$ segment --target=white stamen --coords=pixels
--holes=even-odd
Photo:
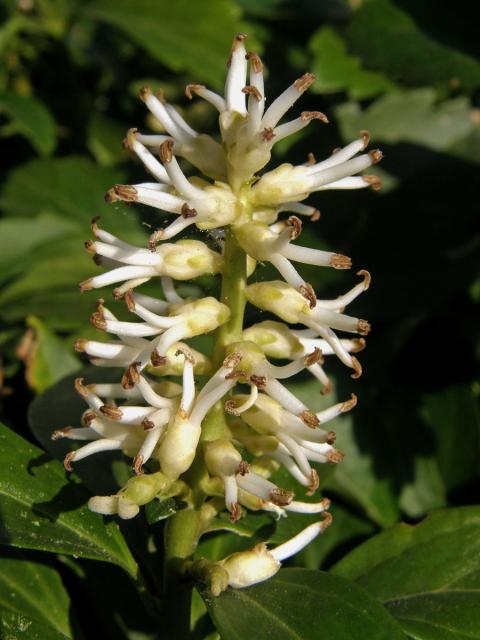
[[[242,92],[243,87],[246,85],[247,69],[246,51],[243,41],[245,36],[241,35],[235,37],[231,54],[230,65],[227,74],[224,94],[228,111],[236,111],[242,115],[246,115],[245,96]]]
[[[184,302],[184,299],[179,296],[176,292],[174,282],[172,278],[167,276],[161,276],[161,283],[163,292],[168,303],[175,304]]]
[[[323,532],[325,526],[324,522],[318,522],[309,526],[301,532],[286,542],[272,550],[270,550],[271,555],[279,562],[283,561],[299,552],[301,550],[316,538],[319,534]]]

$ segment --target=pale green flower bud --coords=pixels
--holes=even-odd
[[[192,279],[205,274],[213,274],[220,273],[223,267],[223,260],[221,255],[209,249],[205,243],[195,240],[179,240],[175,244],[161,245],[157,251],[163,255],[163,270],[164,274],[178,280]],[[164,251],[161,250],[165,247]]]
[[[172,305],[170,315],[173,316],[181,315],[185,317],[185,326],[190,330],[188,335],[184,335],[185,339],[213,331],[219,326],[228,320],[230,316],[230,309],[224,304],[212,297],[207,297],[190,302],[177,305]]]
[[[241,454],[238,452],[230,441],[223,439],[219,439],[208,443],[205,447],[205,461],[208,470],[211,475],[220,477],[227,476],[231,476],[236,474],[242,459]]]
[[[284,321],[292,324],[298,323],[301,316],[309,313],[309,305],[306,299],[297,291],[285,282],[281,281],[259,282],[248,286],[245,291],[247,299],[254,305],[263,310],[272,312],[280,317]]]
[[[284,163],[273,170],[263,175],[261,179],[256,183],[252,190],[252,201],[255,205],[274,206],[291,201],[300,201],[306,198],[312,190],[312,180],[304,166],[294,166],[288,163]]]
[[[277,573],[282,564],[272,556],[264,543],[260,543],[249,550],[235,553],[224,559],[221,564],[228,573],[228,585],[234,588],[244,588],[258,583],[268,579]]]
[[[268,320],[251,326],[243,332],[244,338],[258,345],[266,356],[279,359],[294,359],[303,356],[304,349],[298,338],[291,332],[287,325],[282,323]]]
[[[193,461],[201,433],[201,426],[177,414],[169,426],[166,434],[159,448],[157,455],[163,473],[171,479],[176,479],[189,468]]]

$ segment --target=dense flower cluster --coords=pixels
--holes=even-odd
[[[304,74],[266,107],[262,63],[257,55],[246,52],[243,34],[234,39],[223,97],[198,84],[188,85],[185,95],[201,97],[218,110],[221,142],[193,130],[163,95],[144,87],[141,97],[166,134],[149,136],[131,128],[124,143],[140,160],[156,181],[133,185],[115,185],[107,192],[107,201],[137,202],[174,215],[174,221],[153,233],[147,247],[136,247],[92,223],[93,238],[85,247],[106,270],[80,284],[82,292],[114,285],[114,297],[124,301],[132,321],[119,320],[101,298],[90,320],[98,330],[116,336],[111,342],[78,339],[75,347],[99,367],[121,367],[124,373],[117,384],[86,384],[79,378],[75,387],[87,404],[81,427],[57,430],[52,437],[89,441],[66,455],[65,468],[95,453],[121,449],[133,462],[134,475],[117,495],[92,497],[89,507],[99,513],[132,518],[147,501],[179,495],[193,508],[192,491],[202,490],[205,500],[202,510],[214,515],[226,507],[233,523],[243,515],[243,509],[267,510],[279,517],[291,512],[322,514],[322,519],[272,551],[263,544],[223,560],[218,581],[209,580],[215,594],[227,586],[244,587],[274,575],[282,560],[296,552],[330,525],[329,501],[301,502],[269,479],[270,471],[282,464],[311,496],[319,486],[315,463],[339,463],[344,455],[334,447],[335,434],[324,427],[330,420],[356,406],[356,396],[316,414],[284,385],[284,381],[305,369],[318,379],[325,394],[331,385],[323,367],[325,355],[335,354],[358,378],[362,367],[354,354],[364,347],[364,338],[339,339],[336,330],[364,336],[371,330],[368,321],[344,314],[345,307],[370,285],[370,275],[360,270],[361,282],[335,300],[320,300],[293,264],[305,264],[337,269],[351,268],[349,257],[296,244],[303,226],[299,215],[315,221],[320,213],[303,202],[313,192],[331,189],[379,188],[378,177],[358,174],[382,159],[380,150],[365,152],[370,136],[363,130],[357,139],[319,163],[311,155],[304,165],[284,164],[258,175],[268,162],[275,143],[316,121],[329,122],[324,114],[313,110],[281,124],[286,113],[315,80],[312,74]],[[182,299],[174,283],[206,275],[222,274],[227,287],[219,301],[213,296]],[[241,326],[245,301],[278,317],[246,328]],[[240,304],[227,286],[239,265],[227,257],[227,242],[243,257],[243,278],[238,276]],[[210,358],[194,349],[187,340],[217,331],[217,348]],[[282,279],[245,283],[259,262],[270,262]],[[215,244],[192,239],[170,240],[192,225],[201,231],[214,230]],[[137,288],[154,278],[160,279],[162,300],[138,292]],[[184,158],[204,175],[187,178],[177,159]],[[209,431],[206,426],[214,411],[223,428]]]

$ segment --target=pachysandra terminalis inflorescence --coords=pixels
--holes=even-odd
[[[187,85],[186,96],[204,99],[218,111],[221,142],[194,130],[162,95],[145,86],[139,95],[166,133],[152,136],[131,128],[124,143],[140,160],[155,181],[132,185],[114,185],[105,199],[143,204],[174,215],[172,223],[152,233],[147,247],[137,247],[101,228],[97,219],[92,222],[93,239],[85,247],[106,270],[80,284],[82,292],[114,285],[113,298],[124,301],[132,321],[119,320],[101,298],[90,320],[98,330],[116,336],[111,342],[77,339],[75,348],[100,367],[121,367],[123,374],[116,384],[88,384],[77,378],[76,389],[88,405],[79,427],[57,430],[52,436],[86,442],[65,456],[66,469],[92,454],[120,450],[133,461],[133,476],[116,495],[93,497],[88,504],[93,511],[126,519],[136,516],[142,504],[177,496],[198,514],[197,540],[224,508],[234,523],[249,510],[265,510],[280,518],[293,512],[312,515],[312,524],[284,544],[270,549],[263,543],[218,562],[190,561],[190,571],[208,583],[214,595],[229,586],[240,588],[265,580],[277,572],[282,561],[304,547],[331,523],[328,498],[309,503],[295,500],[295,494],[276,485],[268,478],[281,465],[313,496],[319,485],[316,464],[339,464],[344,455],[334,447],[335,433],[325,427],[330,420],[356,406],[356,396],[316,414],[284,385],[286,381],[305,369],[319,381],[320,390],[327,393],[331,385],[323,366],[325,356],[335,354],[357,379],[363,370],[354,354],[362,349],[369,322],[344,314],[344,308],[369,286],[370,275],[360,270],[360,282],[335,300],[320,300],[295,266],[299,264],[346,270],[352,265],[348,256],[298,245],[303,219],[318,220],[319,212],[304,202],[310,194],[324,190],[380,187],[376,175],[357,175],[382,159],[380,150],[365,151],[370,139],[367,131],[320,163],[311,155],[304,165],[283,164],[261,174],[277,142],[316,121],[327,123],[326,115],[310,110],[291,120],[281,121],[316,78],[308,72],[267,105],[261,59],[245,49],[245,35],[234,37],[223,97],[200,84]],[[222,276],[221,297],[183,298],[174,284],[208,274]],[[244,327],[243,319],[246,302],[279,318]],[[214,350],[208,357],[189,346],[189,339],[215,332]],[[276,280],[247,282],[259,263],[269,262],[279,274]],[[161,298],[151,297],[138,290],[153,278],[161,285]],[[190,227],[206,232],[205,241],[178,238],[183,231]],[[176,158],[184,158],[203,175],[187,177]],[[336,330],[354,335],[339,339]]]

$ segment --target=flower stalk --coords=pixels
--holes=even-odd
[[[335,447],[335,433],[324,425],[355,406],[356,395],[321,412],[315,412],[288,388],[288,380],[305,369],[319,381],[319,391],[326,395],[332,388],[325,366],[325,356],[336,355],[358,378],[363,371],[357,356],[371,327],[366,320],[345,314],[345,307],[370,286],[370,275],[364,269],[357,273],[363,279],[336,300],[319,300],[312,285],[302,276],[302,264],[346,270],[353,264],[348,256],[304,246],[298,241],[304,224],[319,219],[318,209],[303,202],[313,193],[329,189],[379,188],[378,177],[358,174],[381,160],[380,150],[367,151],[369,132],[361,131],[358,139],[318,163],[311,154],[306,163],[296,166],[287,163],[263,172],[276,142],[308,126],[328,124],[326,115],[312,110],[282,124],[281,120],[316,79],[307,72],[270,103],[266,102],[261,59],[246,49],[244,33],[234,38],[223,97],[198,84],[187,85],[186,97],[204,99],[219,112],[220,142],[191,128],[173,106],[166,103],[162,93],[143,88],[141,98],[166,134],[148,135],[131,128],[124,142],[156,180],[135,185],[115,185],[107,192],[106,200],[141,204],[176,217],[170,224],[153,232],[146,247],[137,247],[101,228],[97,218],[92,223],[93,240],[86,241],[86,249],[105,271],[79,284],[83,293],[113,285],[114,305],[125,304],[130,319],[120,320],[111,305],[100,298],[90,320],[97,330],[114,335],[112,342],[78,339],[74,346],[99,367],[121,367],[124,373],[116,384],[89,384],[77,379],[76,389],[87,405],[79,426],[57,430],[52,437],[82,441],[64,460],[68,470],[87,456],[120,449],[132,462],[132,478],[113,496],[93,496],[89,504],[93,512],[133,519],[147,502],[180,495],[187,507],[171,516],[165,527],[165,605],[171,637],[186,637],[192,576],[208,585],[215,596],[228,587],[244,588],[273,576],[280,568],[281,562],[323,533],[332,522],[327,498],[305,503],[275,483],[272,473],[282,465],[311,497],[319,490],[319,465],[341,463],[344,454]],[[201,537],[224,509],[233,524],[252,510],[264,510],[277,519],[292,513],[312,514],[312,524],[273,550],[264,543],[216,563],[192,558]],[[182,282],[205,275],[222,276],[220,297],[182,298]],[[247,303],[275,317],[246,327],[244,317]],[[214,333],[212,353],[199,353],[189,342],[192,338]],[[163,300],[142,294],[141,285],[158,278],[163,292]],[[277,270],[279,279],[265,283],[260,269],[267,261]],[[185,158],[204,175],[189,178],[178,159]],[[179,238],[187,229],[201,232],[200,239]],[[354,337],[338,337],[338,330]]]

